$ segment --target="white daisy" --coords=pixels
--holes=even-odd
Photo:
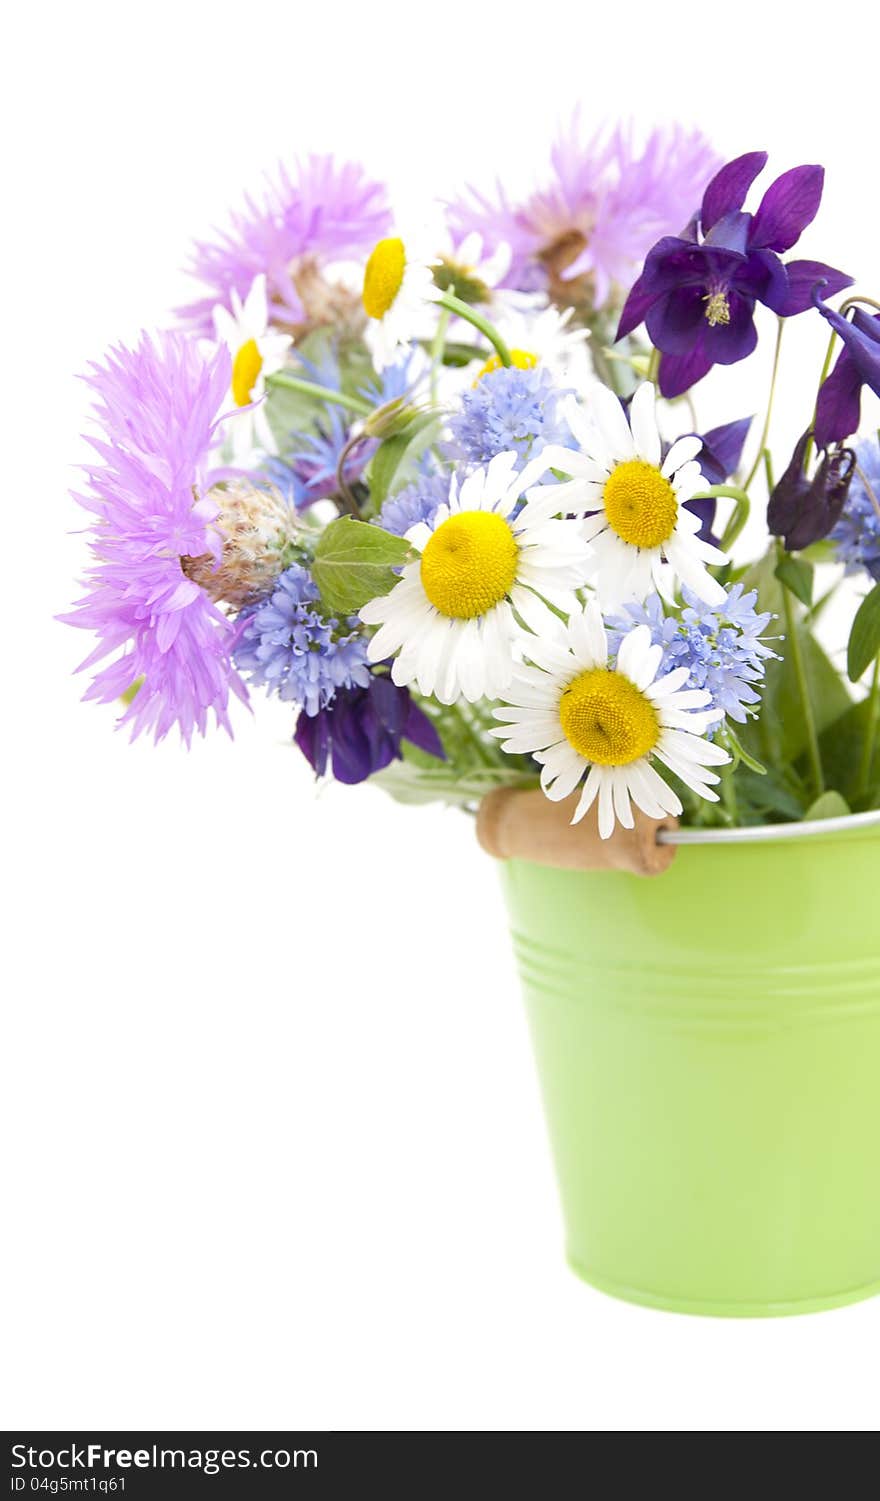
[[[510,681],[526,630],[544,632],[557,620],[550,605],[567,613],[579,607],[575,591],[582,583],[589,556],[578,521],[556,519],[559,505],[549,497],[528,501],[514,516],[517,501],[546,469],[542,455],[516,474],[517,454],[504,452],[463,480],[460,487],[453,476],[448,501],[440,506],[431,525],[419,523],[405,534],[421,557],[407,566],[390,593],[370,602],[359,613],[365,624],[381,626],[369,644],[370,660],[379,662],[396,653],[391,676],[398,685],[417,684],[419,691],[449,705],[461,694],[469,701],[498,697]]]
[[[711,696],[703,690],[682,690],[689,671],[682,667],[657,679],[663,647],[652,644],[650,628],[640,624],[622,638],[615,666],[609,667],[606,631],[598,605],[592,600],[545,640],[528,642],[526,651],[532,665],[519,667],[506,697],[509,703],[493,712],[504,725],[491,731],[511,754],[531,754],[542,765],[541,786],[550,800],[561,801],[585,781],[571,823],[578,823],[597,799],[600,837],[609,838],[617,821],[626,828],[633,827],[632,803],[653,818],[682,813],[681,801],[654,767],[654,759],[661,762],[702,798],[718,801],[712,787],[720,778],[706,767],[728,763],[728,753],[703,738],[708,727],[724,716],[719,709],[705,709]]]
[[[560,383],[574,386],[581,391],[595,382],[588,351],[589,330],[572,325],[573,309],[561,310],[549,304],[543,294],[499,294],[502,310],[495,316],[495,324],[501,337],[510,350],[513,365],[523,370],[541,365]],[[477,378],[500,366],[498,354],[490,357],[478,372]]]
[[[426,236],[416,233],[405,238],[394,236],[380,240],[371,253],[365,267],[362,298],[368,321],[365,338],[378,371],[397,362],[403,349],[415,340],[432,336],[437,321],[430,306],[442,295],[434,280],[433,257],[422,250],[421,245]]]
[[[213,316],[217,340],[227,345],[232,357],[231,395],[235,406],[242,409],[235,420],[226,425],[235,457],[243,458],[257,447],[273,454],[276,450],[276,444],[266,415],[264,398],[266,377],[282,367],[286,353],[293,341],[290,336],[270,329],[267,304],[266,277],[262,274],[255,277],[244,303],[234,289],[231,294],[232,311],[221,305],[214,308]]]
[[[451,293],[468,304],[483,305],[494,301],[493,292],[509,270],[512,257],[510,246],[502,240],[491,254],[485,256],[482,236],[476,231],[469,232],[457,245],[447,229],[434,274],[438,286],[444,291]]]
[[[698,537],[701,521],[684,503],[707,486],[696,459],[702,441],[696,436],[683,437],[673,444],[664,461],[657,424],[654,386],[645,381],[635,392],[630,407],[629,422],[617,397],[605,387],[597,386],[589,395],[588,410],[569,397],[563,410],[581,451],[573,453],[560,447],[544,450],[551,466],[573,477],[563,488],[569,509],[589,513],[584,534],[592,545],[594,560],[591,578],[603,604],[613,609],[628,601],[643,601],[654,589],[670,599],[672,572],[709,606],[720,604],[726,596],[722,586],[708,573],[706,564],[727,562],[726,555]]]

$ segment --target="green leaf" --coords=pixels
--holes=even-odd
[[[851,630],[848,647],[847,660],[848,675],[851,682],[857,682],[868,666],[877,656],[880,651],[880,584],[877,584],[863,600],[856,614]]]
[[[437,423],[437,413],[423,413],[413,419],[404,431],[387,439],[380,444],[370,463],[369,481],[371,504],[374,511],[378,511],[391,491],[395,478],[411,451],[428,429]]]
[[[405,756],[405,760],[392,762],[388,768],[372,775],[371,782],[380,786],[398,802],[415,805],[437,802],[464,807],[476,805],[489,792],[498,787],[531,788],[540,786],[536,774],[502,767],[477,767],[465,772],[447,767],[438,767],[435,759],[433,768],[421,768]]]
[[[398,580],[394,571],[410,558],[410,545],[402,538],[393,535],[374,525],[344,517],[330,523],[319,540],[312,565],[312,575],[326,610],[342,616],[354,614],[370,600],[388,593]]]
[[[819,820],[849,815],[851,810],[848,804],[841,794],[837,791],[829,790],[816,799],[806,811],[804,815],[804,820]]]
[[[750,825],[780,821],[798,821],[803,817],[807,798],[799,795],[797,789],[782,774],[770,769],[763,775],[759,776],[746,768],[741,768],[736,773],[735,786],[740,823]]]
[[[747,751],[728,720],[725,724],[723,734],[726,739],[734,759],[734,764],[742,763],[757,775],[763,776],[767,774],[767,768]]]
[[[820,738],[820,748],[827,781],[832,787],[837,788],[854,811],[862,811],[880,805],[880,736],[875,741],[871,763],[867,768],[863,766],[866,736],[870,733],[871,707],[869,699],[864,699],[855,704],[851,704],[847,712],[829,726]]]
[[[775,577],[809,609],[812,602],[814,571],[813,565],[803,558],[792,554],[786,554],[780,560],[775,569]]]
[[[766,766],[784,773],[805,752],[807,738],[796,677],[792,664],[790,645],[783,639],[773,643],[784,660],[768,661],[759,717],[741,729],[740,738],[746,751]],[[845,714],[852,702],[842,677],[812,634],[805,619],[799,618],[796,626],[813,713],[819,734]],[[772,612],[776,617],[774,627],[783,633],[783,586],[775,575],[775,556],[769,554],[747,571],[742,580],[744,591],[758,590],[758,609]],[[843,785],[833,778],[834,785]]]

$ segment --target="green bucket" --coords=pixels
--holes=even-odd
[[[677,856],[666,873],[650,879],[614,872],[576,872],[512,860],[501,868],[563,1204],[569,1261],[584,1281],[625,1300],[680,1312],[725,1316],[770,1316],[828,1309],[880,1292],[880,813],[823,822],[719,833],[679,830]]]

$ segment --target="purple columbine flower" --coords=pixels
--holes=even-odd
[[[361,782],[402,756],[401,741],[406,740],[428,754],[445,760],[445,753],[435,726],[413,701],[407,688],[396,686],[387,673],[373,673],[367,686],[339,690],[328,706],[313,716],[300,713],[293,738],[319,777],[325,774],[330,763],[335,780],[350,785]]]
[[[725,165],[707,185],[699,212],[680,236],[666,236],[658,241],[648,255],[643,272],[631,290],[620,320],[617,338],[622,338],[644,321],[652,343],[660,350],[659,387],[666,398],[683,394],[716,364],[731,365],[750,355],[758,339],[753,320],[756,302],[760,302],[784,318],[808,310],[814,286],[823,281],[829,296],[850,284],[852,278],[822,263],[806,259],[783,263],[779,256],[791,248],[819,209],[825,170],[816,164],[792,168],[771,183],[754,215],[741,209],[750,187],[767,162],[766,152],[751,152]]]
[[[811,435],[808,429],[798,441],[787,469],[777,483],[770,497],[767,515],[768,527],[772,534],[782,537],[787,551],[800,550],[826,537],[840,520],[855,468],[855,456],[851,449],[836,447],[822,453],[816,472],[811,478],[805,473],[805,459]]]
[[[830,443],[845,439],[857,430],[860,418],[861,391],[864,384],[880,396],[880,314],[870,315],[856,307],[851,321],[827,306],[819,297],[817,287],[814,297],[815,305],[843,341],[844,346],[831,373],[821,388],[818,399],[815,426],[815,436],[818,447],[827,447]]]
[[[708,487],[723,484],[736,470],[740,462],[744,445],[753,419],[746,417],[714,428],[701,435],[702,447],[696,458]],[[702,522],[699,537],[712,545],[718,545],[718,541],[713,532],[717,503],[715,496],[704,499],[696,499],[686,502],[686,508],[699,515]]]

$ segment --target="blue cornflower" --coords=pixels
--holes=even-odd
[[[568,393],[555,387],[548,371],[541,367],[520,369],[513,366],[488,372],[461,398],[461,410],[449,420],[455,456],[476,464],[486,464],[499,453],[515,451],[523,460],[538,454],[549,443],[571,447],[573,442],[570,429],[560,414],[561,399]]]
[[[653,595],[643,605],[632,603],[624,607],[625,613],[609,621],[612,651],[618,648],[620,635],[639,623],[650,627],[653,644],[663,647],[662,675],[685,667],[689,673],[685,687],[709,692],[712,704],[738,723],[745,723],[760,698],[753,685],[763,681],[766,659],[779,657],[761,637],[774,616],[756,612],[757,592],[744,593],[742,583],[729,589],[724,605],[712,610],[685,586],[682,590],[685,606],[677,615],[666,615],[659,596]]]
[[[402,536],[412,527],[421,522],[432,523],[440,505],[449,500],[449,478],[439,475],[423,475],[386,500],[375,520],[377,524],[389,532]]]
[[[335,498],[338,494],[337,472],[341,457],[353,434],[352,422],[339,408],[327,403],[321,413],[312,432],[291,434],[288,448],[279,456],[271,456],[264,461],[263,470],[289,503],[302,510],[322,499]],[[377,408],[410,397],[418,382],[412,379],[411,358],[388,368],[360,390],[359,394]],[[336,350],[331,347],[322,351],[317,361],[300,355],[299,363],[306,378],[331,390],[342,390],[342,375]],[[345,458],[344,477],[350,490],[363,479],[364,473],[377,448],[376,441],[365,439],[352,448]]]
[[[372,374],[370,381],[359,389],[358,394],[377,408],[393,402],[412,399],[425,379],[425,372],[414,371],[414,360],[412,354],[404,356],[398,363],[386,367],[380,372]]]
[[[335,497],[338,492],[337,471],[340,459],[351,436],[351,427],[345,416],[336,408],[327,406],[313,433],[293,435],[291,448],[281,456],[270,457],[263,464],[264,471],[286,499],[298,509],[303,509],[322,499]],[[350,489],[362,478],[364,471],[377,446],[374,441],[367,440],[358,444],[345,456],[344,475]]]
[[[242,628],[233,654],[237,667],[250,674],[252,683],[278,693],[281,699],[298,703],[309,717],[328,706],[338,689],[368,686],[370,679],[365,638],[358,632],[356,619],[342,623],[325,617],[315,608],[319,593],[305,569],[294,564],[278,577],[270,597],[242,611],[238,618]]]
[[[830,540],[835,544],[839,560],[844,563],[848,575],[864,569],[876,580],[880,580],[880,445],[877,440],[864,440],[854,446],[857,464],[841,517],[830,534]]]

